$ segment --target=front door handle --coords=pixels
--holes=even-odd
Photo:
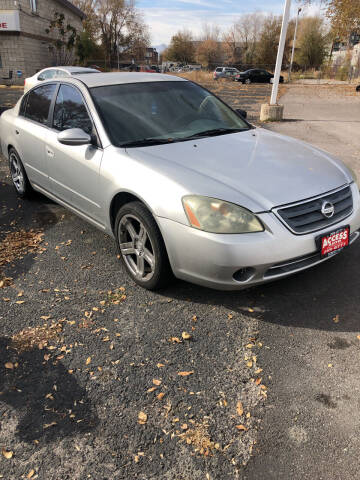
[[[19,135],[20,132],[16,129],[15,131],[16,135]]]

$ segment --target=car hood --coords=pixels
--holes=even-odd
[[[256,212],[271,210],[274,207],[313,197],[332,190],[352,181],[351,176],[343,164],[326,153],[301,141],[274,133],[261,128],[238,133],[157,146],[128,149],[128,154],[134,159],[144,162],[153,169],[159,171],[173,181],[184,186],[189,193],[210,196],[237,203]]]

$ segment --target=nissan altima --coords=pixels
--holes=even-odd
[[[303,142],[251,126],[240,113],[197,84],[175,76],[143,73],[94,73],[50,80],[34,87],[22,97],[14,108],[3,113],[0,119],[1,150],[8,160],[13,184],[19,196],[27,197],[35,190],[42,193],[115,238],[123,265],[136,283],[150,290],[166,286],[172,276],[198,284],[218,289],[234,290],[285,277],[325,261],[342,251],[359,237],[360,221],[360,199],[355,174],[340,161],[325,152]]]

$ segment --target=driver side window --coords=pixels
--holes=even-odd
[[[61,85],[56,100],[54,109],[53,124],[53,128],[59,131],[75,128],[80,128],[90,135],[93,133],[93,126],[86,107],[83,100],[82,96],[78,90],[68,85]]]

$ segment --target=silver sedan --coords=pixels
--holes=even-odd
[[[360,197],[354,174],[340,161],[312,146],[250,125],[238,111],[234,111],[215,96],[198,85],[175,76],[143,73],[96,73],[49,81],[30,89],[12,110],[6,111],[0,118],[1,151],[8,158],[13,182],[18,194],[24,197],[39,191],[115,238],[123,265],[136,283],[150,290],[165,286],[173,276],[198,284],[219,289],[232,290],[281,278],[325,261],[342,251],[359,237],[360,221]]]

